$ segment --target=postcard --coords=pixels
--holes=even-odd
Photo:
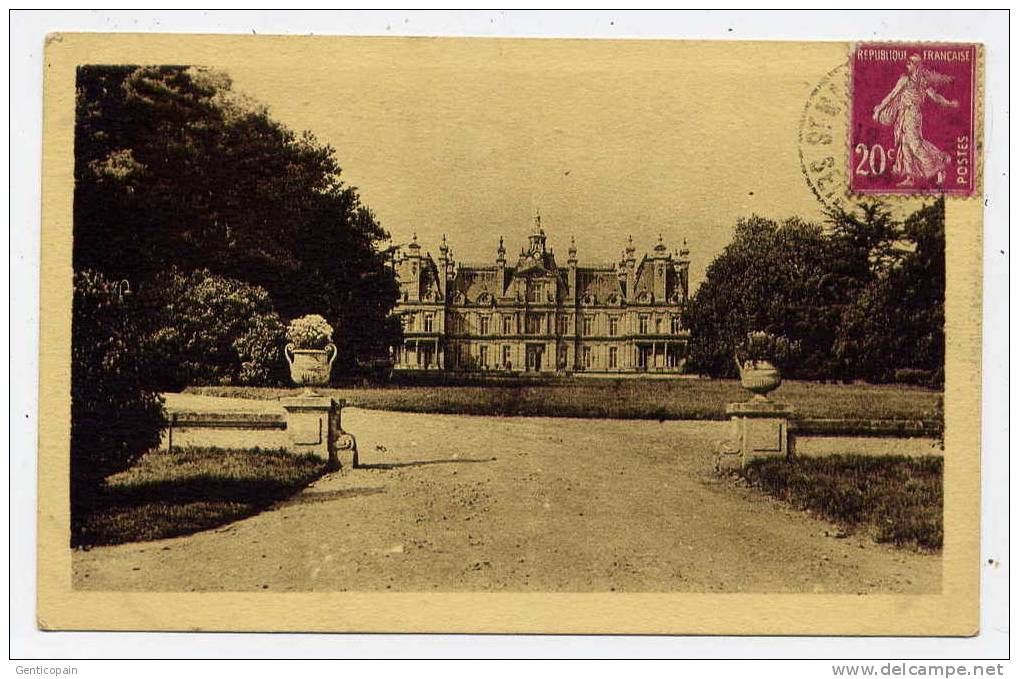
[[[41,301],[38,625],[51,630],[848,635],[972,635],[978,632],[979,602],[983,47],[965,43],[396,38],[59,33],[46,42]]]

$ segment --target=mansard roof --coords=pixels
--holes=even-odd
[[[449,284],[450,299],[473,304],[485,304],[511,298],[522,300],[531,286],[526,279],[536,276],[556,279],[559,299],[576,299],[585,304],[612,305],[626,301],[642,303],[675,301],[686,298],[685,280],[678,267],[686,265],[687,249],[677,252],[681,259],[674,260],[660,239],[652,254],[646,254],[635,262],[632,240],[624,252],[623,261],[616,263],[578,265],[575,246],[571,244],[569,267],[559,268],[551,249],[545,250],[544,232],[539,229],[531,236],[531,249],[521,251],[517,261],[507,267],[504,246],[500,239],[495,263],[458,263]],[[412,279],[411,262],[420,262],[420,300],[441,300],[440,270],[430,254],[420,255],[420,247],[414,241],[414,254],[395,263],[404,291]],[[657,262],[668,261],[665,267],[664,299],[659,299],[655,292]],[[444,239],[441,262],[453,264]],[[576,289],[569,289],[573,280],[572,271],[576,272]]]
[[[453,294],[460,293],[468,300],[475,301],[485,294],[495,297],[503,296],[505,288],[505,281],[500,281],[498,269],[493,266],[480,266],[462,265],[457,268],[456,274],[452,282]]]
[[[654,290],[654,282],[653,277],[654,271],[650,261],[646,257],[642,257],[636,268],[634,287],[634,297],[643,293],[653,294]]]
[[[654,259],[644,256],[636,267],[635,276],[633,299],[639,299],[642,294],[646,294],[656,302],[661,302],[671,300],[676,297],[680,283],[673,266],[665,266],[665,299],[654,299],[655,284],[654,279]]]
[[[590,299],[592,303],[607,303],[623,299],[624,291],[619,279],[618,272],[611,268],[577,267],[577,284],[576,296],[582,299]]]

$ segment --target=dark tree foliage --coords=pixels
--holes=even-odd
[[[763,330],[799,343],[801,351],[788,375],[805,379],[908,381],[937,386],[943,382],[944,342],[944,199],[915,212],[900,224],[880,203],[861,205],[856,212],[831,213],[829,229],[792,219],[780,224],[757,216],[738,221],[733,240],[709,266],[706,277],[683,313],[691,335],[689,368],[713,376],[733,376],[736,372],[732,356],[735,347],[748,331]]]
[[[845,311],[835,351],[853,370],[852,376],[877,382],[906,381],[935,386],[943,385],[945,348],[944,325],[945,266],[945,227],[944,198],[909,215],[902,225],[899,240],[905,245],[881,264],[871,282]]]
[[[866,202],[856,206],[854,212],[841,209],[828,211],[829,234],[838,275],[845,277],[858,287],[868,284],[898,253],[897,242],[900,235],[900,226],[886,206],[879,202]]]
[[[708,267],[706,276],[684,311],[685,322],[692,335],[689,362],[692,370],[715,376],[734,376],[736,371],[733,351],[748,331],[761,330],[785,337],[800,345],[800,354],[789,372],[790,376],[809,378],[826,376],[834,370],[831,348],[837,329],[840,309],[846,298],[845,278],[833,264],[835,254],[830,241],[819,226],[792,219],[781,224],[755,216],[737,223],[733,240]]]
[[[144,452],[158,444],[162,423],[162,399],[145,387],[150,381],[145,355],[137,349],[141,342],[141,334],[135,322],[137,316],[134,298],[120,282],[111,282],[93,270],[75,273],[72,307],[71,380],[71,453],[70,464],[72,527],[77,527],[85,511],[97,503],[106,476],[129,467]]]
[[[78,69],[75,150],[74,269],[91,268],[141,288],[173,266],[185,272],[202,269],[266,289],[283,318],[320,312],[336,327],[342,361],[382,354],[398,328],[387,317],[397,297],[397,284],[377,246],[388,236],[352,187],[343,184],[333,148],[320,144],[309,132],[299,136],[271,119],[266,111],[232,92],[229,78],[223,74],[181,66],[86,66]]]

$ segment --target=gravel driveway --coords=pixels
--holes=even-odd
[[[835,527],[710,473],[713,442],[725,435],[727,423],[473,417],[347,409],[343,413],[343,426],[357,435],[364,468],[328,475],[292,499],[249,519],[188,537],[76,551],[73,563],[75,587],[93,590],[228,591],[384,590],[407,591],[616,591],[917,593],[941,591],[941,557],[880,546],[864,537],[843,537]]]

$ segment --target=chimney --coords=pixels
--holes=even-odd
[[[678,256],[674,261],[674,266],[679,278],[680,290],[680,300],[685,303],[689,297],[689,256],[690,252],[688,248],[686,239],[684,239],[682,248],[678,251]]]
[[[634,294],[636,275],[636,264],[635,249],[633,242],[632,235],[628,235],[627,244],[624,251],[624,257],[623,261],[626,271],[626,290],[627,300],[631,302],[634,300]]]

